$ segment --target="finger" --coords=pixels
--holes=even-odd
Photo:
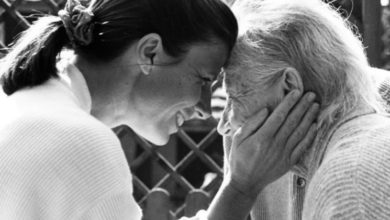
[[[304,139],[293,149],[292,153],[290,156],[290,165],[295,165],[306,150],[308,148],[311,146],[316,136],[317,130],[317,125],[315,122],[310,128]]]
[[[300,91],[296,90],[294,90],[288,94],[279,105],[278,105],[270,116],[264,124],[263,128],[267,128],[258,130],[264,132],[265,137],[266,136],[272,136],[273,137],[281,125],[285,120],[289,112],[296,103],[301,95]]]
[[[242,140],[246,138],[254,133],[258,130],[258,128],[262,126],[268,115],[268,109],[266,108],[264,108],[246,120],[245,124],[241,127],[240,132],[236,132],[235,137],[236,138],[238,138]]]
[[[304,114],[308,112],[308,108],[310,111],[313,104],[312,104],[315,98],[315,94],[313,93],[308,93],[302,98],[301,98],[298,104],[294,106],[293,110],[292,110],[283,124],[279,130],[276,136],[286,139],[294,132],[300,123],[302,119],[303,116],[308,116]],[[309,128],[312,122],[312,119],[311,121],[307,123],[307,129]]]
[[[294,127],[294,129],[293,133],[289,136],[286,144],[286,148],[287,152],[291,152],[298,143],[305,137],[313,122],[317,117],[319,110],[319,104],[315,103],[314,103],[306,113],[300,123],[297,127]],[[280,137],[278,138],[283,138],[283,133],[279,132]]]

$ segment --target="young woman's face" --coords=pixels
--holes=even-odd
[[[158,63],[154,64],[153,68],[150,74],[140,77],[136,83],[134,92],[136,92],[132,108],[136,108],[138,118],[133,128],[137,133],[155,144],[161,145],[166,144],[169,139],[170,134],[177,132],[178,127],[182,125],[184,121],[196,118],[200,118],[205,119],[211,115],[210,101],[211,97],[211,84],[220,72],[228,57],[228,50],[222,43],[216,44],[208,44],[204,43],[191,46],[187,54],[172,63],[159,65]]]

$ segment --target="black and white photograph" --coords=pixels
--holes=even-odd
[[[390,0],[0,0],[0,220],[390,220]]]

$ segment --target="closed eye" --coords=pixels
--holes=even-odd
[[[199,77],[202,81],[202,82],[207,83],[211,83],[215,80],[209,77],[204,76],[204,75],[197,71],[198,78]]]
[[[210,83],[214,81],[214,80],[207,77],[201,77],[202,80],[208,83]]]

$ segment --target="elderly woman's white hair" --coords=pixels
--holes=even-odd
[[[376,90],[372,86],[369,73],[370,69],[362,44],[358,37],[354,35],[350,25],[329,5],[318,0],[243,0],[235,3],[232,8],[239,20],[239,38],[231,59],[230,68],[234,69],[244,67],[256,75],[256,79],[251,86],[268,86],[284,69],[293,67],[298,71],[301,77],[305,91],[314,91],[319,97],[321,104],[321,114],[319,118],[319,126],[328,126],[336,119],[343,116],[360,104],[365,103],[373,107],[378,111],[382,111],[381,106],[378,101]]]

